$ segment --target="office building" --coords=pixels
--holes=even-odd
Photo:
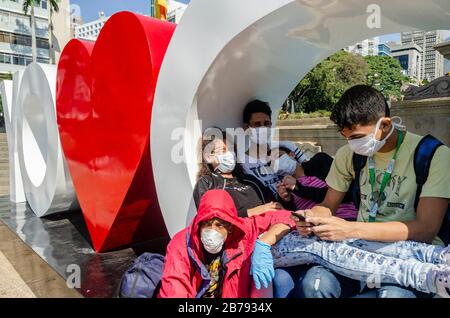
[[[359,42],[344,49],[345,51],[363,56],[377,56],[379,51],[379,37],[375,37],[375,38],[366,39],[366,40]]]
[[[108,19],[108,18],[110,18],[105,16],[104,12],[99,12],[99,19],[86,23],[75,26],[75,28],[74,33],[75,33],[74,37],[79,39],[91,41],[95,41],[97,39],[102,28]]]
[[[405,32],[401,33],[401,41],[402,45],[408,45],[412,43],[416,44],[422,48],[422,79],[426,79],[429,81],[433,80],[444,75],[444,59],[443,55],[434,49],[435,45],[443,42],[443,32],[439,30],[434,31],[419,31]]]
[[[409,77],[410,79],[415,80],[418,84],[422,79],[422,55],[423,51],[421,47],[416,44],[412,43],[407,45],[402,45],[398,44],[396,45],[390,44],[391,56],[399,61],[401,66],[403,70],[404,75]]]
[[[383,43],[378,45],[378,55],[381,56],[391,56],[391,49],[389,45]]]
[[[30,13],[24,14],[23,9],[23,0],[2,0],[0,3],[0,77],[9,78],[11,74],[26,67],[32,60],[31,18]],[[36,32],[37,52],[37,62],[46,63],[57,62],[61,50],[70,39],[70,35],[69,0],[61,0],[59,12],[52,12],[50,15],[48,0],[42,0],[39,5],[35,5]],[[49,32],[50,16],[53,24],[53,33],[52,50],[50,50]]]

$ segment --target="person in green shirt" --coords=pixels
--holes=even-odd
[[[332,111],[331,119],[338,127],[348,144],[338,150],[326,181],[329,189],[323,202],[309,210],[302,211],[306,216],[306,222],[297,222],[297,228],[302,236],[315,235],[321,239],[329,241],[341,241],[355,239],[383,242],[412,241],[444,245],[437,236],[447,212],[450,196],[450,172],[447,165],[450,160],[450,149],[446,146],[442,146],[437,149],[431,162],[428,178],[421,191],[419,203],[415,209],[415,196],[417,188],[414,166],[414,153],[422,137],[407,131],[398,117],[390,117],[390,109],[382,94],[371,86],[359,85],[348,89]],[[359,286],[321,266],[314,266],[302,272],[301,277],[296,277],[300,285],[301,293],[304,297],[340,297],[354,296],[361,293]],[[337,209],[355,179],[355,170],[353,166],[354,153],[367,157],[367,162],[361,173],[359,180],[360,190],[360,203],[357,222],[349,222],[334,216]],[[388,285],[375,290],[376,297],[417,297],[418,293],[398,286]]]

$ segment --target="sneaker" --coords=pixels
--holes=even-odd
[[[443,259],[443,264],[445,264],[449,266],[450,266],[450,245],[448,246],[444,249],[444,250],[441,255],[442,261]]]
[[[450,267],[440,267],[440,270],[436,272],[435,280],[436,288],[436,294],[441,297],[444,298],[450,298]]]

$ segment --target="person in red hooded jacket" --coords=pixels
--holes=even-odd
[[[294,228],[296,223],[292,220],[290,211],[270,211],[260,215],[249,218],[239,218],[234,202],[230,195],[225,190],[209,190],[201,199],[197,215],[189,226],[175,235],[169,244],[167,249],[160,291],[158,297],[163,298],[250,298],[252,289],[252,274],[257,290],[262,284],[265,288],[272,281],[274,274],[271,246]]]

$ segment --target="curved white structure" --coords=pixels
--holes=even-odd
[[[69,174],[61,147],[55,112],[55,98],[56,66],[33,63],[25,69],[18,96],[17,105],[17,141],[19,162],[23,183],[26,198],[31,208],[37,216],[41,217],[46,215],[78,208],[76,197],[71,178]]]
[[[450,2],[446,0],[383,1],[381,7],[381,28],[369,28],[367,21],[372,13],[367,11],[373,0],[193,0],[186,12],[172,39],[159,76],[153,111],[153,118],[150,147],[158,198],[169,231],[172,236],[188,224],[195,212],[192,196],[196,170],[195,148],[202,129],[212,126],[224,128],[241,126],[242,111],[246,103],[255,98],[268,101],[274,110],[274,122],[278,110],[300,79],[320,61],[344,47],[370,37],[416,29],[450,29]],[[171,139],[173,131],[180,128],[187,128],[184,138],[184,155],[186,163],[175,163],[171,157],[172,151],[181,141]],[[197,118],[203,121],[203,127],[196,125]]]
[[[13,76],[13,81],[7,80],[2,81],[1,86],[2,101],[4,108],[6,132],[8,144],[9,161],[10,201],[17,203],[26,201],[23,186],[18,156],[17,145],[17,97],[20,84],[23,75],[23,71],[18,71]]]

